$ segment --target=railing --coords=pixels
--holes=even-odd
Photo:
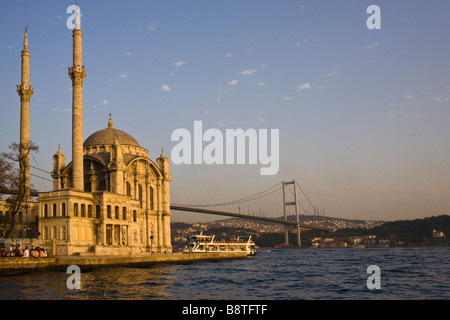
[[[56,253],[55,251],[55,256],[67,256],[68,254],[68,242],[63,240],[56,240],[55,247]]]
[[[38,245],[40,248],[44,248],[47,253],[47,256],[63,256],[68,255],[68,242],[65,240],[41,240],[34,238],[15,238],[13,239],[0,239],[0,247],[4,247],[7,251],[11,245],[15,245],[19,244],[22,249],[25,249],[25,247],[31,248],[32,245],[35,249]]]

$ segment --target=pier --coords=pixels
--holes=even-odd
[[[66,271],[68,266],[73,265],[77,265],[82,271],[100,267],[149,267],[160,264],[188,264],[203,261],[217,261],[231,259],[243,259],[247,257],[247,252],[212,252],[210,253],[182,253],[160,254],[147,254],[132,256],[66,256],[38,258],[8,257],[0,258],[0,276],[18,274],[37,271]]]

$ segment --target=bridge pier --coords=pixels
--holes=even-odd
[[[301,248],[301,236],[300,232],[299,215],[298,202],[297,197],[297,193],[296,182],[297,181],[293,180],[294,188],[295,206],[296,214],[296,218],[297,236],[297,247]]]
[[[284,218],[287,223],[287,206],[295,206],[296,215],[297,241],[297,247],[301,248],[301,243],[300,226],[299,217],[298,202],[297,195],[296,180],[286,182],[284,181],[282,182],[283,190],[283,206]],[[294,186],[294,201],[292,202],[286,202],[286,198],[285,187],[286,185],[290,185],[293,184]],[[287,246],[289,245],[288,232],[288,226],[286,223],[285,228],[285,245]]]
[[[285,184],[287,184],[283,181],[282,180],[283,194],[283,206],[284,220],[287,221],[287,214],[286,205],[287,207],[286,201]],[[289,225],[285,224],[285,245],[288,246],[289,244],[289,235],[288,226]]]

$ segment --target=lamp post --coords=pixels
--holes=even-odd
[[[153,254],[153,251],[152,246],[153,248],[154,228],[153,223],[150,223],[150,237],[149,235],[150,241],[150,254]]]
[[[150,254],[152,254],[152,243],[154,236],[152,235],[150,235],[150,248],[151,246]]]
[[[153,237],[155,236],[151,235],[150,237],[151,249],[150,253],[152,254],[152,245]]]

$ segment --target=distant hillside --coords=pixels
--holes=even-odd
[[[390,222],[386,222],[379,226],[370,229],[352,228],[341,229],[334,232],[333,235],[337,237],[346,237],[368,235],[375,235],[379,238],[382,238],[400,240],[406,243],[415,243],[428,245],[439,244],[447,244],[450,233],[450,215],[442,215],[438,216],[434,216],[422,219],[408,220],[402,220]],[[433,238],[433,230],[442,231],[447,237],[445,238]]]
[[[386,222],[379,226],[366,230],[358,228],[350,228],[338,230],[334,233],[343,235],[350,233],[357,235],[362,235],[370,233],[381,237],[390,235],[411,233],[422,236],[428,236],[432,234],[433,229],[441,231],[446,234],[450,234],[450,215],[442,215],[440,216],[434,216],[422,219],[408,220],[401,220],[390,222]]]
[[[319,215],[308,215],[303,214],[299,215],[301,221],[315,221],[319,222],[324,220],[328,220],[341,221],[350,222],[360,224],[364,224],[364,223],[369,220],[358,219],[354,219],[344,218],[325,216]],[[296,220],[296,216],[294,215],[288,215],[287,218],[290,221],[294,221]],[[284,219],[284,217],[276,217],[279,219]]]
[[[384,243],[389,243],[389,246],[450,246],[450,215],[443,215],[420,219],[388,222],[361,220],[353,220],[319,216],[302,216],[301,221],[305,223],[318,224],[332,228],[335,232],[327,232],[323,233],[315,231],[302,230],[302,245],[310,248],[312,239],[317,237],[342,239],[346,238],[347,243],[351,244],[351,237],[375,235],[377,241],[385,240]],[[172,222],[172,242],[174,246],[181,248],[187,245],[187,237],[194,233],[204,232],[208,234],[213,234],[220,238],[225,238],[239,236],[243,237],[252,236],[258,246],[265,247],[270,247],[284,242],[284,225],[261,223],[236,219],[227,219],[212,222],[196,223],[190,223]],[[433,236],[433,230],[442,231],[447,237],[437,238]],[[296,243],[296,233],[289,232],[289,243]],[[288,216],[288,220],[295,219],[295,216]]]
[[[341,218],[325,216],[313,215],[300,215],[300,222],[308,224],[318,225],[330,228],[334,230],[338,229],[353,228],[372,228],[380,225],[384,223],[385,221],[366,220],[356,219]],[[290,221],[295,221],[297,216],[291,215],[286,218]],[[284,219],[282,216],[280,219]]]

